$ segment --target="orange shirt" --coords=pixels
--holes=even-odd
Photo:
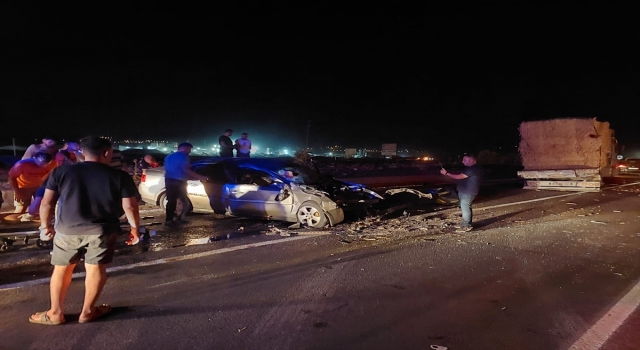
[[[16,179],[19,188],[37,188],[42,186],[44,181],[51,171],[59,165],[54,161],[43,167],[38,166],[33,158],[19,161],[12,167],[8,174],[10,178]]]

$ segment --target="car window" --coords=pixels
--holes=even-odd
[[[229,171],[221,164],[192,164],[192,170],[201,175],[207,176],[211,182],[226,183],[236,183],[233,174]]]
[[[299,184],[312,185],[317,185],[321,179],[321,175],[316,171],[312,169],[305,166],[299,165],[292,165],[281,168],[277,173],[291,181]]]
[[[235,182],[238,184],[252,184],[257,185],[262,187],[266,186],[270,186],[272,184],[271,177],[268,173],[252,169],[238,169],[235,173]]]

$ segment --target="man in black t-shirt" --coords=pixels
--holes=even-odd
[[[136,198],[137,190],[131,177],[126,172],[109,167],[113,150],[109,141],[98,137],[89,136],[81,140],[81,148],[85,159],[82,163],[59,166],[50,174],[40,208],[41,226],[41,236],[53,237],[53,251],[50,263],[54,266],[50,284],[51,309],[36,313],[29,318],[30,323],[53,325],[64,323],[63,302],[76,264],[84,257],[86,274],[84,303],[78,321],[82,323],[90,322],[112,310],[108,305],[94,306],[107,280],[106,265],[112,261],[115,242],[119,229],[119,218],[125,213],[131,226],[131,234],[127,244],[136,244],[139,239],[138,226],[140,219]],[[55,226],[51,225],[53,212],[57,201],[57,208]]]
[[[233,131],[230,129],[226,129],[223,135],[220,136],[219,140],[220,150],[220,154],[219,152],[220,157],[227,157],[232,158],[233,156],[234,145],[231,140],[230,137],[232,135]]]
[[[466,166],[460,174],[451,174],[445,168],[441,169],[441,174],[452,178],[456,180],[458,194],[462,216],[462,221],[456,232],[467,232],[472,230],[473,215],[471,205],[479,191],[483,174],[483,169],[477,164],[474,156],[468,155],[463,157],[462,163]]]

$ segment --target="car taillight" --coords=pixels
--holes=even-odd
[[[627,168],[627,166],[623,164],[618,164],[617,167],[620,168]]]
[[[145,182],[146,180],[146,175],[144,172],[141,176],[141,182]]]

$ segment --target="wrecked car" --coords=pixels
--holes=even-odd
[[[363,185],[335,180],[308,167],[294,163],[291,158],[286,159],[268,158],[233,158],[227,159],[213,158],[191,164],[192,170],[208,177],[209,181],[187,181],[187,189],[188,197],[177,206],[179,211],[222,214],[245,217],[258,217],[295,223],[308,227],[319,228],[340,223],[345,219],[345,210],[360,210],[362,206],[378,203],[384,197]],[[163,210],[166,205],[166,196],[164,184],[164,167],[144,170],[139,187],[140,195],[146,203],[160,206]]]

